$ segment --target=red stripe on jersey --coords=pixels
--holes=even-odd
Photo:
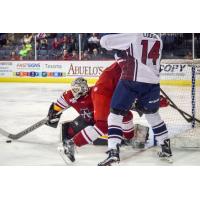
[[[60,107],[65,108],[67,107],[65,106],[61,103],[62,102],[57,101],[57,103]]]
[[[101,133],[94,125],[94,128],[99,135],[102,136],[105,134]]]
[[[84,128],[83,131],[84,134],[90,142],[93,142],[87,134]]]

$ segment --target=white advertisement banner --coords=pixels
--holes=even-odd
[[[191,65],[185,64],[162,64],[160,70],[161,68],[161,80],[191,80],[192,73],[192,69]],[[199,67],[196,67],[196,77],[199,78],[200,72],[199,74],[200,70]]]
[[[87,78],[97,78],[102,72],[105,68],[111,65],[115,61],[0,61],[0,77],[7,77],[14,78],[18,77],[31,78],[31,77],[40,78],[46,77],[51,78],[59,78],[76,77],[83,76]],[[161,64],[161,80],[191,80],[191,67],[187,64]],[[198,77],[200,76],[200,68],[197,67],[196,70]]]
[[[0,61],[0,77],[12,77],[13,75],[13,62],[9,61],[11,62],[5,61]]]
[[[20,61],[6,62],[7,61],[0,63],[0,77],[43,77],[54,78],[75,77],[79,76],[90,77],[95,78],[93,77],[98,77],[106,67],[110,66],[113,62],[114,61]]]

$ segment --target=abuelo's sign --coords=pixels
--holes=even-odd
[[[42,77],[59,78],[68,77],[72,78],[75,77],[82,76],[90,78],[95,78],[99,77],[103,70],[111,65],[111,64],[116,61],[112,60],[110,61],[12,61],[6,62],[5,61],[4,66],[0,66],[0,72],[5,72],[3,71],[5,67],[5,66],[9,65],[10,73],[5,73],[7,74],[0,73],[0,78],[1,76],[14,77],[18,77],[20,78],[21,76],[30,78],[31,77]],[[8,64],[12,64],[11,66]]]
[[[106,66],[104,65],[102,66],[100,61],[99,64],[93,65],[91,65],[88,61],[88,65],[84,65],[80,64],[79,65],[72,63],[71,63],[67,69],[67,75],[70,76],[80,76],[78,75],[82,76],[95,77],[100,75]]]

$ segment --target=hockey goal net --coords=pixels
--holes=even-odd
[[[200,85],[200,60],[188,60],[182,59],[180,60],[162,60],[161,65],[161,88],[171,101],[170,106],[160,109],[160,113],[162,117],[167,125],[171,139],[172,146],[177,148],[181,147],[190,148],[200,148]]]

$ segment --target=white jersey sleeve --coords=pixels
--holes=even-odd
[[[67,109],[71,107],[68,103],[66,99],[67,99],[67,92],[65,92],[57,99],[56,104],[63,109]]]
[[[101,46],[106,49],[109,50],[115,49],[122,50],[127,50],[132,42],[135,43],[136,43],[137,38],[138,34],[131,33],[133,34],[127,33],[129,34],[115,34],[103,36],[100,41]]]

